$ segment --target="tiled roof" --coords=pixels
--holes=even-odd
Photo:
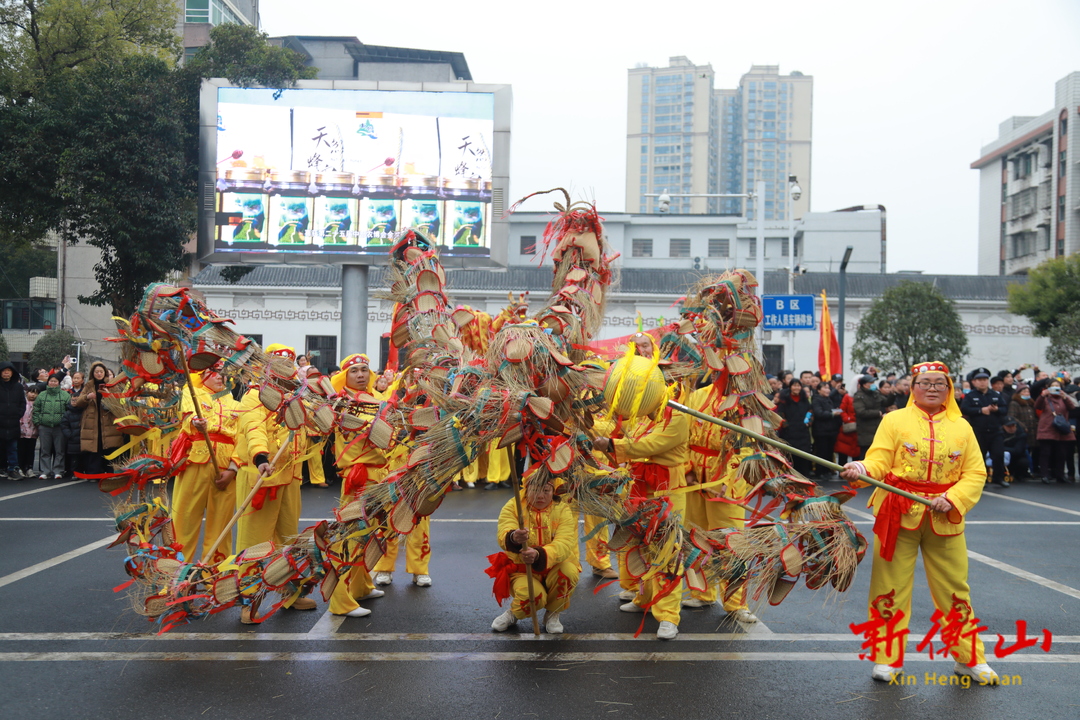
[[[887,289],[906,281],[932,283],[951,299],[961,301],[1003,301],[1007,299],[1007,285],[1027,282],[1026,276],[993,276],[847,273],[847,295],[853,298],[878,297]],[[518,267],[501,270],[471,269],[447,269],[447,283],[450,291],[544,292],[550,289],[552,274],[550,267]],[[276,266],[259,266],[237,283],[236,287],[286,287],[339,288],[341,284],[341,266],[300,265]],[[694,270],[647,269],[622,269],[617,291],[622,293],[681,296],[702,274]],[[839,273],[809,273],[795,277],[794,290],[796,294],[819,294],[823,290],[835,298],[839,291]],[[787,274],[781,271],[766,272],[765,291],[770,294],[787,294]],[[195,286],[228,286],[216,265],[204,269],[194,280]],[[385,288],[385,267],[371,267],[369,282],[370,288]]]

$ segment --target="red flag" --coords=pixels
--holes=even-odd
[[[834,374],[842,374],[842,359],[835,329],[831,320],[826,294],[824,289],[821,294],[823,303],[822,310],[818,356],[819,371],[823,380],[827,380]]]

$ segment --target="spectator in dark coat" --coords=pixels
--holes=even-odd
[[[80,461],[81,451],[81,427],[83,408],[75,407],[73,403],[69,401],[60,424],[61,430],[65,440],[65,469],[67,478],[72,478],[77,471],[82,471],[82,466]]]
[[[1039,416],[1037,431],[1040,449],[1040,468],[1044,476],[1044,482],[1066,482],[1064,471],[1067,450],[1076,439],[1074,432],[1062,433],[1055,429],[1053,425],[1054,415],[1068,417],[1069,410],[1078,403],[1062,391],[1061,382],[1054,378],[1043,390],[1034,407]],[[1074,478],[1069,479],[1074,482]]]
[[[1003,431],[1005,452],[1009,454],[1008,468],[1013,482],[1025,482],[1030,478],[1027,434],[1024,428],[1013,417],[1007,417],[1002,427]]]
[[[856,430],[860,449],[860,460],[872,443],[883,415],[882,394],[878,392],[876,379],[870,375],[862,375],[858,381],[858,390],[853,396],[853,403],[857,426]]]
[[[19,480],[23,477],[19,467],[18,446],[21,433],[20,423],[26,409],[25,391],[13,364],[8,361],[0,362],[0,454],[0,462],[6,462],[6,475],[8,479]]]
[[[842,423],[840,418],[841,412],[839,405],[840,397],[833,398],[833,388],[827,383],[821,383],[811,402],[813,418],[812,426],[813,440],[813,451],[816,456],[828,462],[833,462],[834,448]],[[819,479],[830,479],[835,475],[831,470],[823,466],[816,466],[817,471],[812,477]]]
[[[1030,388],[1026,384],[1020,383],[1015,391],[1009,404],[1008,415],[1017,421],[1020,427],[1024,429],[1027,440],[1031,463],[1031,473],[1037,477],[1042,475],[1039,464],[1039,446],[1036,438],[1037,432],[1038,419],[1034,409],[1034,401],[1031,396]]]
[[[783,441],[795,448],[808,453],[812,452],[809,420],[811,416],[811,405],[799,380],[793,379],[788,388],[781,391],[776,410],[785,422],[777,434]],[[812,463],[806,459],[792,455],[793,468],[805,477],[810,475]]]

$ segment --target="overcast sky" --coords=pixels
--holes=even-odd
[[[814,77],[814,98],[811,211],[828,211],[859,204],[884,204],[888,210],[888,269],[967,274],[976,273],[978,172],[969,168],[983,145],[996,139],[998,123],[1013,115],[1041,115],[1054,105],[1054,82],[1080,67],[1080,3],[1076,0],[908,0],[902,3],[820,1],[816,2],[598,2],[594,1],[530,3],[500,1],[360,3],[337,0],[261,0],[262,29],[272,35],[347,35],[371,44],[464,52],[475,81],[512,84],[514,100],[510,193],[515,197],[556,186],[571,188],[576,199],[594,200],[603,213],[624,210],[627,69],[640,62],[666,67],[670,56],[685,55],[696,64],[712,64],[717,87],[732,88],[752,64],[779,64],[782,73],[798,70]],[[534,200],[526,209],[544,210],[546,203]]]

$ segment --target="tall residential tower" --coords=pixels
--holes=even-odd
[[[758,179],[767,183],[763,206],[765,220],[787,220],[792,211],[797,218],[809,211],[811,190],[812,101],[813,79],[797,71],[782,76],[777,65],[752,66],[735,89],[714,89],[714,73],[710,65],[696,66],[684,57],[674,57],[667,68],[639,67],[629,70],[626,207],[628,212],[656,212],[656,200],[646,196],[666,191],[672,195],[671,213],[746,213],[747,219],[755,218],[755,201],[738,199],[710,199],[685,197],[691,194],[740,194],[752,189]],[[803,191],[801,199],[790,208],[787,179],[795,174]]]

